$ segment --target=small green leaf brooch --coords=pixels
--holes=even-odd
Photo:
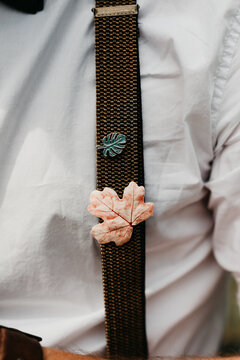
[[[110,133],[104,137],[102,141],[103,145],[101,146],[97,146],[97,149],[103,149],[103,154],[105,157],[110,156],[110,157],[114,157],[119,154],[121,154],[124,149],[126,145],[126,136],[122,134],[112,133]]]

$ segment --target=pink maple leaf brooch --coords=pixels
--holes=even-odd
[[[113,241],[118,245],[122,245],[130,240],[133,230],[133,226],[134,226],[144,221],[153,215],[154,203],[144,203],[144,197],[145,191],[143,186],[138,186],[135,182],[131,182],[124,190],[122,199],[119,198],[116,192],[112,189],[107,187],[102,191],[98,191],[96,190],[91,193],[90,198],[91,203],[88,207],[88,211],[92,214],[102,219],[103,222],[94,226],[91,231],[91,235],[101,244],[109,243]]]

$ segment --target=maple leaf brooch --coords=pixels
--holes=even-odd
[[[100,244],[108,243],[113,241],[118,245],[122,245],[130,240],[131,238],[134,226],[144,221],[153,215],[154,203],[144,203],[144,197],[145,191],[143,186],[138,186],[135,182],[131,182],[124,190],[122,199],[119,198],[116,192],[112,189],[107,187],[102,191],[94,190],[90,196],[90,204],[88,207],[88,211],[92,214],[102,219],[104,221],[92,227],[91,234]]]

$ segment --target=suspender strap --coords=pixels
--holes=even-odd
[[[137,9],[135,0],[96,0],[95,19],[96,80],[97,144],[101,144],[103,138],[110,133],[118,133],[126,136],[126,147],[122,153],[114,157],[104,157],[102,150],[97,150],[97,188],[102,191],[105,186],[113,188],[121,197],[124,189],[131,181],[135,181],[139,186],[144,184],[141,103],[140,83],[138,53],[138,44]],[[112,243],[101,245],[103,283],[104,291],[106,340],[107,344],[107,356],[112,358],[125,357],[147,357],[147,346],[145,328],[145,230],[143,222],[134,228],[132,239],[127,243],[119,247]]]

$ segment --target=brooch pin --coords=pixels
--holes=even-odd
[[[109,154],[110,157],[113,157],[119,154],[121,154],[126,145],[126,136],[122,134],[112,133],[110,133],[104,137],[102,141],[103,145],[102,146],[98,146],[95,148],[99,149],[103,149],[103,154],[106,158]]]
[[[88,207],[88,211],[92,214],[102,219],[103,222],[94,226],[91,231],[91,235],[101,244],[108,243],[113,241],[118,245],[122,245],[130,240],[131,238],[134,226],[144,221],[153,215],[154,203],[144,203],[144,199],[145,191],[143,186],[138,186],[135,182],[131,182],[125,189],[121,200],[113,189],[107,187],[102,191],[93,191],[90,196],[90,204]]]

